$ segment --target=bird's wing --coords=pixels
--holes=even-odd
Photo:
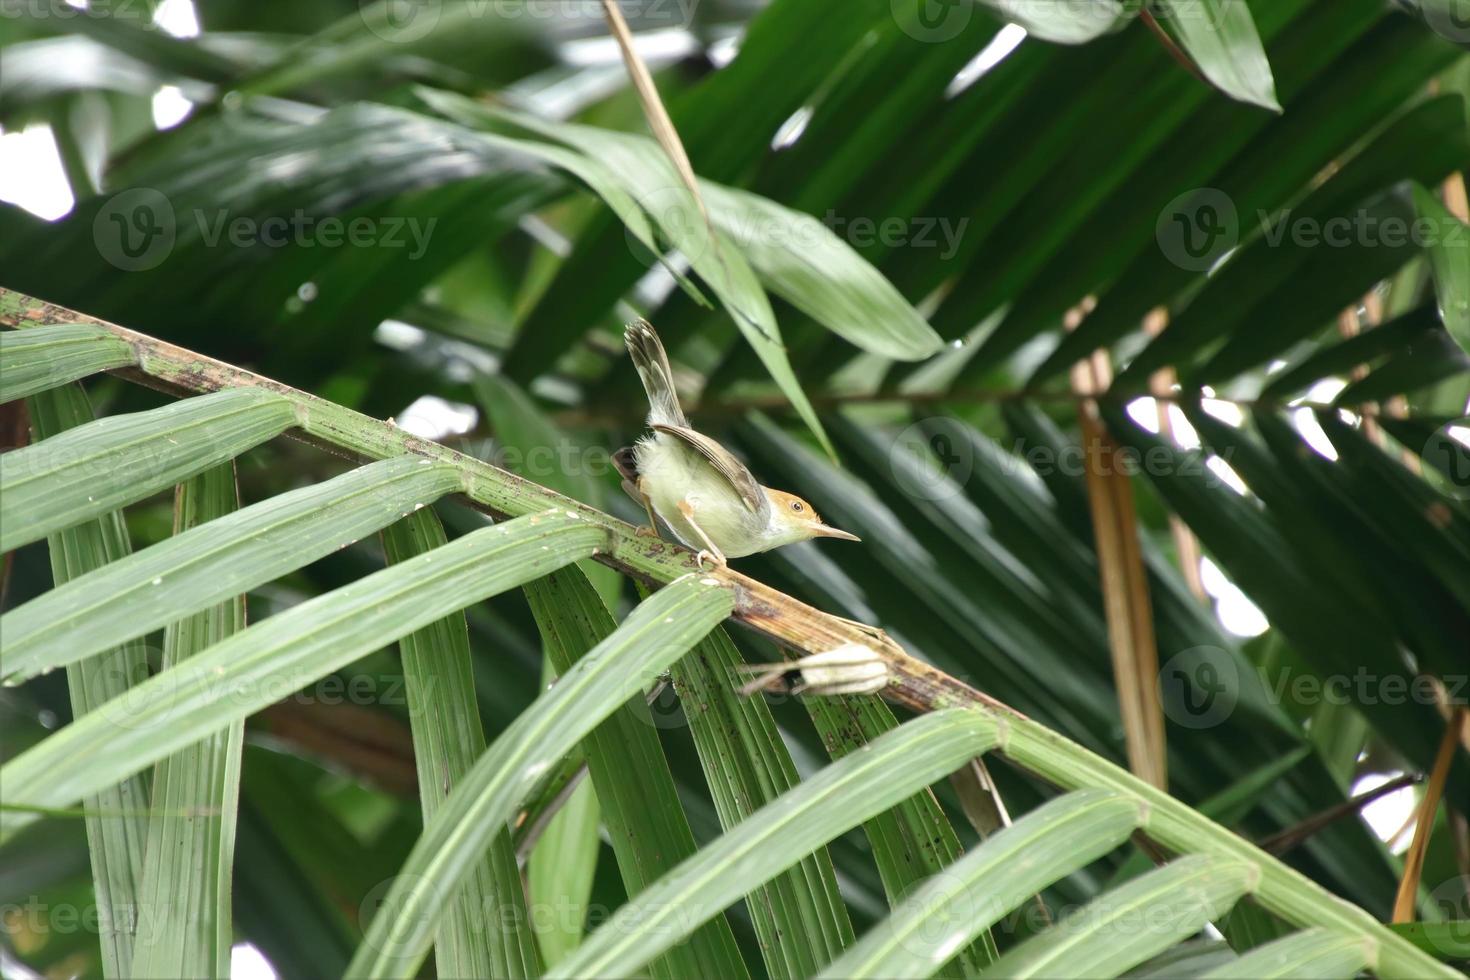
[[[678,438],[710,463],[729,483],[752,513],[760,513],[769,506],[769,502],[761,486],[743,463],[716,441],[687,427],[657,423],[653,423],[651,427],[656,431]]]

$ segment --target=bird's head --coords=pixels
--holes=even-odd
[[[774,547],[818,537],[827,537],[853,541],[861,541],[858,536],[825,524],[820,516],[810,504],[796,495],[768,488],[763,488],[771,506],[771,514],[768,532]]]

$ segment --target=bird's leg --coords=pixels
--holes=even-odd
[[[649,520],[648,528],[639,527],[636,532],[638,536],[655,538],[659,536],[656,514],[649,496],[642,491],[641,480],[637,490],[637,495],[643,504]]]
[[[693,507],[685,500],[681,500],[677,503],[678,508],[688,524],[696,533],[706,548],[697,553],[696,560],[699,567],[703,568],[705,559],[709,559],[716,565],[723,566],[727,564],[727,559],[720,549],[716,546],[694,518]]]

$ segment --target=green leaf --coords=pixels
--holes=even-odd
[[[1413,188],[1413,198],[1419,218],[1433,229],[1425,242],[1433,270],[1440,315],[1447,330],[1464,353],[1470,354],[1470,227],[1458,219],[1430,192],[1417,183]]]
[[[317,377],[348,367],[356,355],[372,349],[372,327],[420,295],[450,264],[507,233],[523,216],[566,190],[566,183],[538,158],[496,147],[463,128],[420,113],[366,103],[292,112],[289,118],[236,127],[231,113],[198,112],[177,152],[140,152],[108,172],[110,194],[81,199],[73,212],[54,226],[0,234],[0,263],[32,292],[61,300],[81,294],[96,314],[127,323],[147,308],[151,329],[205,350],[221,339],[218,322],[260,324],[258,368],[285,375],[294,362],[324,365]],[[108,221],[154,214],[162,233],[144,237],[152,246],[135,263],[123,253],[122,228]],[[61,275],[51,250],[64,238],[78,262]],[[153,302],[165,292],[178,300],[177,305]],[[296,295],[309,282],[310,303]]]
[[[1163,792],[1147,784],[1099,756],[1076,752],[1074,746],[1061,736],[1028,719],[1014,718],[1007,721],[1005,755],[1017,764],[1066,789],[1093,787],[1125,792],[1146,804],[1146,835],[1167,850],[1207,857],[1232,870],[1242,866],[1254,898],[1268,911],[1302,927],[1322,926],[1343,934],[1370,937],[1376,942],[1377,960],[1372,966],[1380,975],[1404,977],[1454,975],[1431,958],[1394,936],[1392,932],[1363,910],[1346,902],[1327,900],[1327,893],[1306,877]],[[1076,916],[1080,920],[1097,921],[1092,914]],[[995,975],[1008,977],[996,965]],[[1039,948],[1030,955],[1046,955]],[[1178,861],[1160,871],[1178,866]]]
[[[0,617],[0,647],[4,683],[15,684],[127,638],[139,636],[236,593],[246,592],[377,531],[409,512],[461,487],[455,468],[412,455],[370,464],[323,483],[293,490],[179,534],[50,591]]]
[[[203,46],[195,39],[178,38],[154,25],[151,17],[141,18],[127,8],[100,9],[80,18],[61,0],[38,0],[37,3],[19,6],[7,12],[7,19],[18,16],[48,30],[68,30],[83,35],[102,45],[113,48],[147,64],[156,65],[183,76],[215,82],[228,82],[236,73],[236,66],[226,57]]]
[[[0,457],[0,553],[132,503],[216,465],[283,432],[297,422],[293,406],[285,398],[257,389],[232,389],[180,401],[152,411],[105,418]]]
[[[1272,980],[1276,978],[1353,978],[1370,965],[1367,939],[1323,929],[1310,929],[1263,945],[1232,962],[1209,971],[1202,976],[1214,980]]]
[[[582,779],[571,790],[570,796],[559,807],[537,841],[526,862],[526,886],[533,909],[554,910],[553,916],[541,915],[533,925],[545,963],[552,965],[564,958],[582,940],[601,845],[599,802],[591,782]]]
[[[1458,672],[1463,649],[1452,637],[1470,629],[1470,619],[1449,592],[1455,588],[1470,597],[1470,584],[1437,582],[1432,569],[1445,567],[1459,552],[1459,565],[1470,561],[1470,548],[1454,548],[1431,522],[1398,494],[1388,493],[1378,499],[1361,494],[1364,484],[1351,467],[1335,467],[1305,444],[1297,428],[1276,413],[1258,410],[1251,417],[1271,453],[1276,472],[1271,478],[1255,473],[1246,478],[1261,486],[1262,498],[1279,506],[1278,522],[1308,562],[1330,567],[1321,577],[1376,612],[1378,618],[1415,655],[1415,668],[1399,667],[1404,661],[1401,651],[1389,652],[1384,666],[1410,681],[1414,672],[1428,671],[1448,675]],[[1331,409],[1318,412],[1318,424],[1328,431],[1345,425]],[[1405,485],[1418,484],[1406,470]],[[1430,731],[1440,723],[1424,718]],[[1460,770],[1455,781],[1470,775],[1470,771]],[[1397,535],[1380,529],[1395,525]],[[1406,561],[1408,554],[1428,561]],[[1371,508],[1360,502],[1375,499]],[[1375,570],[1385,573],[1376,582]],[[1366,702],[1390,698],[1362,698]],[[1279,477],[1282,486],[1271,485]]]
[[[411,10],[398,7],[392,0],[364,0],[359,6],[287,49],[260,70],[237,83],[240,91],[256,95],[277,94],[393,64],[398,58],[420,58],[428,65],[438,56],[451,56],[456,48],[467,47],[481,57],[466,59],[472,64],[481,59],[493,67],[503,60],[515,63],[518,48],[531,45],[537,37],[536,16],[521,3],[484,7],[467,4]],[[318,24],[314,9],[306,23]]]
[[[399,639],[414,747],[420,802],[425,824],[431,821],[449,795],[484,750],[485,740],[476,699],[468,632],[463,612],[457,611]],[[435,934],[436,971],[444,977],[536,977],[540,966],[520,874],[508,830],[503,827],[490,843],[487,853],[466,876],[465,884]],[[424,560],[448,542],[434,511],[427,507],[382,530],[385,555],[393,566]]]
[[[750,24],[734,61],[670,105],[670,113],[696,169],[705,179],[735,184],[770,156],[771,137],[787,118],[829,87],[828,79],[857,64],[873,30],[892,24],[890,6],[866,0],[856,9],[850,0],[811,0],[805,3],[784,1],[766,5]],[[629,249],[622,225],[608,217],[593,220],[528,315],[503,368],[523,383],[552,366],[591,325],[609,313],[646,270]]]
[[[1451,960],[1470,960],[1470,920],[1457,919],[1444,922],[1398,923],[1388,926],[1396,933],[1417,946],[1440,958]]]
[[[1374,283],[1396,272],[1417,253],[1409,237],[1376,239],[1367,233],[1331,248],[1309,238],[1268,246],[1260,241],[1251,255],[1255,263],[1272,263],[1275,270],[1291,270],[1290,275],[1235,312],[1239,322],[1225,321],[1229,337],[1197,369],[1184,371],[1185,383],[1192,386],[1221,383],[1286,352],[1292,344],[1313,335]],[[1326,221],[1323,242],[1338,241],[1344,221],[1355,221],[1368,228],[1410,227],[1414,213],[1406,191],[1397,187],[1363,200]],[[1225,294],[1219,280],[1213,280],[1211,296],[1201,295],[1158,340],[1198,310],[1208,322],[1211,309]],[[1269,279],[1249,281],[1249,267],[1241,265],[1231,283],[1245,290],[1269,283]],[[1267,234],[1282,235],[1298,218],[1294,213],[1278,217]],[[1260,321],[1267,311],[1278,318],[1274,327]],[[1142,375],[1130,365],[1127,386]],[[1311,228],[1310,219],[1304,219],[1297,229]],[[1241,294],[1249,302],[1250,292]]]
[[[1253,220],[1291,207],[1296,214],[1311,203],[1301,195],[1310,191],[1330,160],[1348,168],[1367,149],[1375,153],[1412,146],[1431,152],[1464,139],[1463,109],[1449,100],[1431,100],[1398,117],[1398,113],[1454,55],[1453,50],[1405,18],[1383,16],[1383,8],[1355,3],[1313,7],[1357,22],[1356,41],[1306,88],[1284,116],[1271,118],[1263,134],[1226,162],[1169,189],[1172,200],[1149,212],[1139,250],[1096,285],[1099,307],[1065,338],[1032,377],[1033,383],[1062,373],[1080,358],[1135,331],[1149,310],[1165,302],[1176,310],[1201,280],[1197,262],[1180,264],[1178,249],[1160,247],[1156,221],[1181,222],[1203,230],[1209,200],[1194,193],[1201,188],[1217,188],[1232,202],[1241,222],[1239,239],[1248,249]],[[1412,160],[1387,163],[1377,178],[1360,185],[1359,195],[1390,184],[1415,170]],[[1244,290],[1239,285],[1221,294],[1229,298],[1220,312],[1239,313]],[[1323,43],[1321,28],[1308,31],[1294,47],[1315,50]],[[1391,137],[1379,147],[1363,140],[1387,120]],[[1131,183],[1121,191],[1128,197],[1116,206],[1129,215],[1138,203]],[[1262,281],[1279,273],[1267,263],[1280,263],[1280,256],[1262,255]],[[1091,244],[1092,253],[1116,247],[1111,235]],[[1219,238],[1214,251],[1220,254],[1235,241]],[[1067,305],[1084,292],[1069,292]],[[1164,172],[1155,164],[1148,173]]]
[[[634,238],[653,255],[661,254],[648,215],[626,185],[595,157],[540,140],[520,139],[484,130],[501,122],[502,117],[486,105],[455,93],[420,86],[414,92],[430,108],[461,124],[476,129],[478,136],[492,146],[530,155],[568,172],[599,196]],[[695,285],[676,267],[666,264],[670,272],[693,299],[706,307],[709,303]]]
[[[1125,974],[1130,980],[1170,980],[1185,976],[1193,977],[1222,964],[1234,961],[1238,957],[1228,943],[1216,940],[1195,938],[1178,945],[1151,959]],[[1237,906],[1249,900],[1247,896]]]
[[[1243,778],[1198,804],[1197,809],[1202,815],[1226,826],[1238,826],[1260,803],[1262,798],[1273,785],[1282,779],[1312,753],[1312,746],[1302,745],[1281,758],[1272,761],[1250,772]],[[1114,873],[1110,881],[1115,884],[1134,878],[1155,866],[1151,855],[1138,848]],[[1222,931],[1229,937],[1229,930],[1222,926]],[[1240,911],[1238,906],[1231,914]]]
[[[558,808],[527,858],[527,888],[534,908],[555,910],[555,916],[539,916],[534,924],[546,964],[555,964],[580,941],[584,932],[587,908],[601,845],[599,830],[600,804],[591,782],[572,787],[568,798],[551,803]],[[506,467],[534,481],[596,507],[602,504],[602,486],[585,466],[588,456],[554,425],[515,382],[503,375],[481,375],[474,380],[475,392],[490,421]],[[623,582],[616,571],[592,561],[577,566],[608,604],[616,604]],[[559,667],[552,662],[548,643],[542,681],[549,686],[569,663]],[[551,150],[580,161],[578,154],[547,146]],[[629,197],[627,204],[640,219],[643,215]],[[526,586],[528,597],[538,590],[538,582]],[[567,758],[580,763],[579,752]]]
[[[228,976],[234,937],[232,886],[244,724],[238,720],[157,763],[151,797],[155,814],[150,821],[132,968],[136,976]],[[246,596],[239,594],[172,625],[165,632],[162,669],[166,670],[246,627]],[[175,535],[235,511],[239,505],[234,464],[228,463],[206,471],[178,487],[175,503]]]
[[[1276,96],[1275,81],[1249,6],[1239,0],[1164,0],[1160,5],[1165,21],[1177,33],[1184,48],[1209,80],[1233,98],[1278,112],[1282,111]]]
[[[481,853],[490,838],[553,765],[620,705],[643,689],[734,608],[730,591],[692,574],[669,585],[637,608],[617,630],[580,660],[493,742],[458,786],[417,843],[384,901],[386,913],[375,918],[348,971],[349,975],[412,977],[426,954],[437,922],[469,863]]]
[[[760,357],[774,381],[830,455],[832,451],[823,428],[793,372],[770,303],[752,267],[715,211],[710,216],[720,227],[711,235],[692,195],[684,188],[662,149],[652,139],[586,126],[550,123],[528,116],[506,113],[505,121],[546,138],[559,140],[610,167],[653,220],[666,240],[684,257],[721,302],[743,336]]]
[[[802,312],[863,351],[902,361],[921,360],[939,352],[944,346],[942,339],[887,278],[815,216],[792,210],[763,196],[703,181],[701,187],[715,224],[737,242],[766,287]]]
[[[1262,391],[1262,398],[1284,400],[1320,380],[1329,376],[1346,375],[1361,365],[1373,363],[1386,356],[1392,358],[1402,356],[1427,340],[1440,327],[1432,307],[1423,306],[1372,329],[1364,331],[1339,343],[1324,346],[1274,377]]]
[[[738,694],[744,679],[736,668],[742,659],[723,629],[716,628],[670,671],[723,829],[727,832],[800,783],[797,771],[763,697]],[[817,848],[789,870],[748,892],[746,902],[771,977],[809,977],[835,958],[853,940],[853,928],[839,893],[832,862],[825,848]]]
[[[1366,596],[1344,603],[1343,594],[1359,595],[1351,580],[1338,579],[1357,568],[1344,558],[1316,562],[1302,544],[1307,534],[1322,548],[1345,548],[1344,542],[1321,530],[1317,505],[1281,477],[1277,463],[1245,435],[1202,412],[1191,412],[1191,419],[1209,451],[1227,460],[1261,496],[1272,495],[1269,512],[1234,491],[1212,475],[1199,454],[1181,451],[1142,431],[1124,412],[1105,402],[1102,409],[1110,433],[1123,444],[1158,462],[1144,471],[1168,505],[1191,527],[1222,566],[1322,676],[1352,677],[1360,668],[1379,678],[1394,677],[1393,683],[1412,684],[1390,624]],[[1428,763],[1433,757],[1438,725],[1420,705],[1373,699],[1360,705],[1377,730],[1409,757]]]
[[[30,330],[0,332],[0,359],[5,367],[0,373],[0,403],[11,401],[110,369],[135,363],[135,356],[130,346],[114,334],[101,328],[83,324],[64,324]]]
[[[591,455],[556,426],[512,379],[502,375],[481,375],[474,380],[474,390],[501,447],[516,454],[520,463],[514,466],[508,457],[500,464],[534,482],[595,507],[604,507],[603,487],[590,467]],[[622,588],[622,580],[616,571],[593,562],[584,562],[580,567],[608,606],[615,607]]]
[[[143,682],[0,767],[10,802],[33,806],[64,806],[116,780],[118,774],[133,772],[389,642],[465,606],[591,554],[606,542],[603,529],[559,511],[526,517],[476,532],[405,565],[389,568],[282,612]],[[27,814],[4,813],[7,834],[30,820]]]
[[[962,852],[955,830],[931,791],[925,790],[866,821],[863,825],[889,904],[894,907],[925,880],[938,874],[958,859]],[[877,737],[899,726],[889,706],[880,697],[840,695],[801,698],[827,751],[834,760],[862,750]],[[996,958],[994,942],[986,930],[981,939],[964,947],[939,975],[972,977]]]
[[[814,849],[866,819],[889,808],[993,746],[996,736],[993,720],[978,712],[953,708],[924,715],[875,740],[866,750],[840,759],[760,809],[625,905],[548,976],[626,975],[690,932],[695,926],[751,890],[800,861]]]
[[[1386,400],[1395,395],[1420,391],[1452,378],[1470,378],[1470,357],[1444,330],[1436,329],[1425,335],[1407,351],[1373,370],[1367,375],[1344,388],[1334,400],[1335,404],[1350,406]]]
[[[1186,189],[1220,186],[1218,182],[1234,161],[1249,159],[1286,144],[1290,149],[1276,154],[1273,180],[1280,180],[1296,167],[1318,168],[1325,152],[1319,143],[1347,131],[1356,139],[1362,128],[1342,117],[1357,112],[1364,118],[1380,119],[1383,110],[1361,95],[1365,86],[1375,93],[1393,83],[1368,56],[1343,56],[1384,15],[1381,9],[1355,2],[1336,5],[1294,2],[1253,8],[1264,17],[1257,23],[1280,81],[1280,101],[1291,106],[1292,121],[1211,95],[1177,127],[1149,158],[1133,167],[1135,175],[1168,175],[1162,179],[1132,179],[1114,189],[1102,205],[1091,209],[1085,220],[1018,295],[1000,327],[985,343],[986,349],[1014,349],[1015,344],[1055,325],[1080,296],[1096,295],[1131,264],[1150,252],[1161,257],[1160,222],[1171,237],[1180,231],[1172,214],[1191,198]],[[1400,49],[1378,57],[1406,75],[1416,61]],[[1324,86],[1331,86],[1334,113],[1313,110]],[[1157,301],[1169,296],[1173,285],[1156,280],[1151,291]],[[1171,66],[1165,69],[1184,85],[1197,87]],[[1032,382],[1051,371],[1051,357]]]
[[[97,924],[105,976],[118,978],[132,976],[133,936],[141,891],[148,832],[149,784],[133,769],[119,779],[119,773],[104,774],[89,791],[68,800],[66,806],[80,799],[87,814],[86,828],[98,914]],[[129,642],[67,667],[67,683],[73,719],[97,721],[96,710],[130,691],[131,687],[147,676],[147,647]],[[48,536],[52,579],[60,585],[126,555],[131,548],[128,532],[121,513],[113,512]],[[35,394],[28,402],[34,435],[45,441],[90,423],[94,415],[80,386],[72,385]],[[13,804],[24,800],[12,784],[6,783],[5,802]]]
[[[1383,416],[1380,423],[1401,445],[1418,456],[1437,476],[1442,478],[1458,491],[1462,491],[1470,480],[1470,448],[1448,435],[1448,420],[1439,420],[1419,418],[1399,418]],[[1461,426],[1470,424],[1462,421]]]
[[[627,700],[581,743],[627,894],[636,895],[696,850],[694,838],[658,735],[658,725],[642,695]],[[525,585],[524,591],[538,625],[547,658],[560,675],[616,631],[617,623],[579,568],[564,569]],[[657,980],[676,980],[691,976],[740,977],[747,972],[726,917],[719,914],[682,943],[668,950],[647,965]]]
[[[978,849],[936,875],[897,906],[891,916],[877,926],[823,972],[826,977],[926,977],[961,944],[967,942],[1048,885],[1111,851],[1141,825],[1144,815],[1137,801],[1106,791],[1083,790],[1049,802],[983,842]]]
[[[1343,465],[1371,495],[1374,505],[1361,511],[1370,526],[1377,527],[1385,541],[1415,557],[1428,574],[1438,579],[1457,596],[1463,609],[1470,610],[1470,582],[1457,572],[1470,563],[1470,513],[1445,507],[1433,489],[1364,436],[1361,430],[1349,425],[1331,410],[1319,410],[1315,415],[1325,434],[1340,454]],[[1446,677],[1453,676],[1459,662],[1453,659],[1444,664]]]
[[[1042,40],[1065,44],[1083,44],[1118,29],[1127,23],[1132,15],[1116,0],[1101,0],[1078,7],[1056,5],[1045,3],[1037,4],[1017,3],[1012,0],[970,0],[993,10],[997,16],[1025,28],[1028,33]],[[927,0],[914,0],[921,4]]]
[[[984,975],[1008,978],[1068,975],[1116,976],[1200,930],[1208,922],[1224,912],[1254,887],[1258,876],[1250,864],[1202,855],[1189,855],[1104,894],[1058,924],[1034,936],[1001,957]]]

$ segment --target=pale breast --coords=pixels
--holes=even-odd
[[[727,480],[701,456],[679,440],[662,433],[639,439],[635,447],[638,472],[643,490],[649,497],[656,513],[685,545],[697,550],[705,547],[698,534],[688,524],[679,508],[680,501],[688,502],[700,527],[726,557],[740,557],[759,549],[760,534],[765,524],[759,516],[752,513]]]

